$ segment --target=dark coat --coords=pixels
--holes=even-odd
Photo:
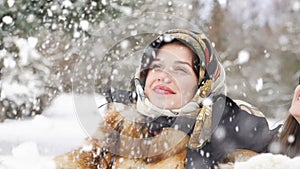
[[[186,168],[191,169],[200,169],[213,168],[225,155],[238,149],[245,149],[254,151],[258,153],[267,152],[268,150],[268,146],[277,135],[280,126],[270,131],[267,121],[264,117],[259,117],[251,114],[240,108],[233,100],[226,96],[222,95],[218,95],[213,98],[212,115],[212,132],[211,140],[206,145],[199,149],[188,149],[188,153],[186,159]],[[154,133],[159,133],[162,128],[167,127],[172,127],[176,126],[179,130],[183,131],[190,135],[193,128],[186,127],[195,125],[195,119],[192,119],[184,117],[160,117],[150,123],[148,127]]]
[[[237,149],[246,149],[254,151],[260,153],[268,151],[268,146],[273,139],[277,136],[278,132],[280,126],[275,129],[270,130],[267,122],[265,118],[256,116],[249,113],[243,110],[231,99],[223,95],[219,95],[214,98],[214,102],[212,110],[213,111],[213,129],[212,134],[211,141],[206,144],[203,148],[195,150],[189,149],[186,159],[187,161],[187,166],[186,168],[190,169],[194,168],[199,169],[213,168],[225,155]],[[219,115],[220,119],[214,117]]]

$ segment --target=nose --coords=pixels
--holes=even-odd
[[[163,70],[164,71],[160,71],[157,75],[157,80],[160,82],[166,83],[170,83],[171,81],[171,77],[169,73]]]

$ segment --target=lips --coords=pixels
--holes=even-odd
[[[159,94],[176,94],[173,90],[165,86],[158,85],[154,87],[153,90],[155,92]]]

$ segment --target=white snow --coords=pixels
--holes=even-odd
[[[53,14],[52,10],[48,9],[47,10],[47,14],[49,17],[53,17]]]
[[[290,135],[288,138],[288,142],[291,143],[293,143],[295,140],[295,136],[294,135]]]
[[[125,40],[121,42],[120,45],[122,49],[127,49],[130,44],[131,43],[127,40]]]
[[[34,37],[28,37],[28,39],[20,38],[15,38],[15,40],[14,41],[19,50],[20,61],[20,65],[22,65],[22,66],[30,64],[32,60],[36,60],[40,58],[41,57],[39,53],[35,48],[36,45],[38,41],[38,39]]]
[[[26,17],[26,21],[30,23],[34,21],[35,17],[33,14],[29,14],[27,18]]]
[[[294,1],[292,5],[292,7],[293,11],[298,12],[300,9],[300,2],[298,1]]]
[[[12,149],[12,156],[0,156],[0,169],[55,169],[55,164],[53,160],[51,160],[51,157],[41,156],[40,157],[36,143],[32,142],[25,142],[16,147]]]
[[[66,8],[70,8],[73,7],[73,3],[69,0],[65,0],[62,2],[62,6]]]
[[[15,101],[16,104],[21,104],[23,103],[25,98],[28,100],[29,99],[24,96],[29,96],[29,98],[38,95],[43,92],[43,88],[40,87],[41,85],[39,80],[35,77],[33,71],[23,70],[22,73],[18,73],[21,75],[19,79],[24,81],[28,80],[29,81],[25,84],[21,84],[15,81],[12,81],[11,77],[3,78],[1,96],[1,98],[7,98]],[[9,66],[11,67],[16,65],[12,59],[10,63],[6,63],[7,65],[5,66]],[[6,58],[5,61],[7,61]]]
[[[286,156],[282,155],[277,155],[266,153],[265,154],[261,154],[253,157],[251,158],[246,162],[239,162],[235,163],[234,168],[235,169],[299,169],[300,167],[300,157],[296,157],[292,159]]]
[[[250,57],[250,55],[248,51],[246,50],[241,50],[238,54],[238,58],[234,61],[238,64],[243,64],[248,62]]]
[[[105,5],[103,6],[107,5],[107,1],[105,0],[101,0],[102,5]]]
[[[264,79],[261,78],[257,79],[257,82],[256,87],[255,87],[257,92],[261,91],[263,87],[263,80]]]
[[[203,7],[201,8],[202,9],[198,11],[199,13],[198,17],[199,16],[200,18],[199,19],[203,21],[210,21],[212,18],[212,13],[214,5],[215,2],[212,0],[208,0],[204,1],[197,1],[199,2],[199,6]]]
[[[266,50],[264,50],[264,52],[265,58],[269,58],[270,57],[270,53]]]
[[[10,16],[4,16],[2,19],[2,21],[6,24],[11,24],[13,22],[13,18]]]
[[[211,106],[213,102],[214,101],[210,98],[205,98],[203,101],[203,105],[207,106]]]
[[[235,19],[241,23],[243,23],[243,27],[244,29],[248,29],[250,25],[257,25],[261,27],[266,25],[267,24],[274,26],[279,23],[281,23],[280,20],[285,18],[277,15],[274,15],[274,13],[278,13],[276,5],[272,0],[265,0],[263,4],[259,1],[253,0],[242,1],[238,0],[231,0],[229,4],[236,4],[234,5],[229,5],[228,4],[227,9],[232,16],[240,16],[238,17],[234,17]],[[251,10],[248,9],[251,8]]]
[[[15,2],[14,0],[7,0],[8,7],[10,7],[10,8],[14,6]]]
[[[218,0],[218,2],[222,8],[226,8],[227,6],[227,0]]]
[[[82,29],[82,30],[87,31],[89,28],[89,21],[85,20],[81,20],[80,23],[81,24],[79,24]]]
[[[81,34],[79,33],[81,32],[75,31],[74,30],[73,37],[75,38],[79,38]]]
[[[15,60],[11,57],[8,57],[4,58],[4,63],[3,61],[4,67],[9,68],[15,68],[16,64]],[[6,52],[7,51],[3,51],[3,55],[2,54],[1,52],[0,56],[4,56],[4,55]]]
[[[281,35],[278,39],[279,43],[282,45],[288,45],[289,42],[289,38],[287,36],[283,35]]]
[[[55,156],[69,151],[83,144],[85,138],[87,137],[80,125],[76,117],[76,112],[74,107],[73,96],[70,94],[64,94],[56,98],[48,109],[46,109],[42,115],[37,115],[31,119],[21,120],[6,120],[2,123],[0,123],[0,169],[49,169],[54,167],[54,162],[50,159]]]

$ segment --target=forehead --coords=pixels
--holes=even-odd
[[[185,45],[179,42],[173,42],[171,43],[165,44],[161,47],[158,50],[156,58],[155,56],[155,61],[156,59],[161,60],[167,59],[174,60],[178,60],[188,62],[192,62],[194,55],[193,51],[188,47]]]

